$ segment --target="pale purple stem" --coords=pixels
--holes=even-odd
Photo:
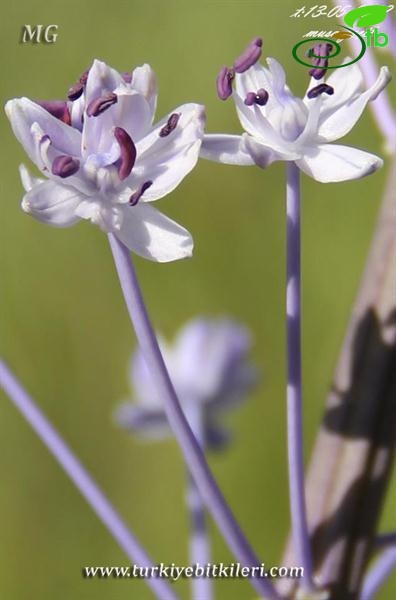
[[[290,501],[293,541],[297,558],[304,570],[302,585],[306,590],[313,590],[312,575],[313,571],[311,550],[307,521],[304,480],[303,432],[302,415],[301,339],[301,289],[300,238],[300,173],[298,167],[292,162],[287,162],[287,169],[287,324],[287,412],[288,434],[288,454]]]
[[[128,249],[119,241],[117,237],[110,233],[109,239],[122,290],[131,320],[142,352],[161,399],[171,428],[184,456],[187,467],[195,481],[201,496],[237,560],[244,566],[257,566],[261,564],[243,533],[215,480],[208,465],[201,449],[184,415],[164,362],[153,328],[151,324]],[[263,578],[253,577],[251,583],[259,593],[269,599],[278,599],[279,596],[272,584]]]
[[[57,431],[28,394],[4,362],[0,360],[0,385],[63,469],[70,478],[96,514],[132,562],[137,565],[143,567],[155,566],[146,552],[87,471]],[[166,580],[153,577],[144,580],[160,600],[177,600],[177,597]]]
[[[362,592],[361,590],[360,600],[371,600],[375,597],[377,592],[396,568],[396,547],[385,549],[383,552],[369,571],[363,582]]]
[[[205,507],[200,493],[190,473],[188,473],[187,503],[190,519],[190,565],[198,564],[204,566],[210,562],[211,556],[208,526],[205,511]],[[205,439],[202,407],[199,401],[190,401],[186,415],[192,430],[203,451],[205,446]],[[211,578],[205,576],[193,578],[191,582],[192,588],[192,598],[195,600],[212,600],[213,594]]]

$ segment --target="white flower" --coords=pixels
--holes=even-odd
[[[228,438],[227,432],[219,425],[219,415],[239,404],[257,381],[257,373],[248,360],[251,343],[249,332],[243,327],[227,318],[209,319],[200,318],[192,320],[183,327],[171,346],[161,339],[161,349],[171,378],[190,425],[195,431],[195,419],[197,410],[202,412],[202,426],[205,445],[214,448],[222,445]],[[119,424],[128,429],[147,437],[161,438],[170,432],[164,408],[139,348],[133,355],[129,374],[135,402],[122,404],[117,411],[116,418]]]
[[[378,79],[369,89],[362,93],[362,74],[356,63],[350,66],[335,69],[324,84],[311,77],[306,96],[302,99],[294,96],[287,85],[283,68],[274,58],[267,58],[269,70],[256,62],[244,72],[233,72],[228,81],[235,77],[235,88],[233,95],[240,122],[246,133],[242,135],[205,135],[201,150],[201,157],[229,164],[249,165],[256,164],[263,168],[277,160],[292,161],[308,175],[321,182],[334,182],[360,178],[373,172],[382,166],[382,160],[374,155],[352,147],[330,143],[346,135],[360,118],[367,103],[374,100],[391,79],[389,69],[382,66]],[[219,95],[225,98],[222,88],[218,83]],[[352,60],[346,57],[345,62]]]
[[[31,159],[47,179],[31,178],[25,167],[21,165],[21,177],[26,192],[22,204],[23,209],[39,220],[60,227],[70,226],[82,219],[88,219],[97,224],[105,231],[114,233],[129,249],[149,259],[163,262],[191,256],[193,244],[190,234],[182,227],[153,208],[149,203],[163,197],[174,189],[197,163],[205,119],[204,108],[197,104],[183,104],[157,124],[153,125],[157,96],[155,75],[148,65],[139,66],[130,74],[121,74],[96,59],[92,66],[69,91],[68,101],[34,102],[26,98],[14,99],[7,103],[6,110],[15,134]]]

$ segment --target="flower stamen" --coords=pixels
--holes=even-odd
[[[129,176],[135,163],[137,153],[135,145],[132,139],[126,131],[120,127],[116,127],[114,130],[114,135],[120,147],[120,158],[117,162],[118,173],[120,180],[123,180]]]
[[[95,117],[101,114],[109,108],[118,101],[118,96],[114,93],[110,93],[91,101],[87,109],[87,114],[89,117],[93,116]]]
[[[216,84],[218,96],[221,100],[225,100],[232,95],[232,82],[235,76],[235,72],[233,68],[228,68],[227,66],[223,66],[216,79]]]
[[[89,70],[87,70],[80,76],[79,81],[70,88],[67,95],[69,100],[74,101],[78,99],[82,94],[84,90],[88,77]]]
[[[331,52],[333,47],[331,43],[327,42],[328,43],[321,43],[317,44],[312,48],[308,51],[308,55],[313,61],[315,67],[309,71],[309,74],[317,80],[318,80],[325,76],[328,65],[328,58]],[[312,56],[313,53],[316,56]]]
[[[60,155],[55,158],[52,164],[52,174],[53,174],[62,178],[66,178],[75,174],[79,170],[80,164],[79,160],[73,158],[73,157],[65,155]]]
[[[249,92],[246,96],[244,103],[247,106],[251,106],[254,104],[256,104],[260,106],[264,106],[268,103],[269,95],[268,93],[265,89],[261,88],[255,93],[253,92]]]
[[[259,59],[261,57],[263,41],[261,37],[255,37],[250,43],[246,49],[234,62],[234,66],[235,72],[239,73],[243,73],[256,63]]]
[[[323,93],[325,93],[329,95],[333,95],[334,93],[334,88],[328,84],[322,83],[308,91],[307,95],[309,99],[315,98],[322,94]]]
[[[68,125],[71,125],[71,116],[66,102],[60,100],[60,101],[55,100],[53,101],[36,101],[37,104],[43,108],[48,112],[55,117]]]
[[[144,192],[151,186],[153,182],[149,180],[145,182],[138,188],[138,190],[131,195],[129,201],[130,206],[136,206]]]
[[[167,137],[176,127],[181,115],[180,113],[172,113],[169,118],[165,126],[162,127],[159,133],[160,138],[161,137]]]

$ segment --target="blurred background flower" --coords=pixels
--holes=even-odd
[[[186,324],[177,335],[172,345],[168,344],[162,339],[160,345],[172,381],[186,416],[196,436],[205,448],[216,449],[223,447],[229,437],[221,422],[221,414],[235,407],[244,400],[257,382],[258,373],[249,360],[251,342],[248,330],[230,319],[222,318],[197,318]],[[149,438],[161,438],[171,434],[162,403],[139,348],[132,357],[129,376],[134,403],[124,403],[117,409],[115,417],[117,422],[126,429]]]

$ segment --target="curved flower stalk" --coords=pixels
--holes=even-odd
[[[21,177],[26,193],[22,202],[22,208],[40,221],[59,227],[71,226],[82,219],[90,220],[106,232],[115,234],[129,249],[146,258],[162,262],[170,261],[191,256],[193,244],[190,234],[182,227],[152,207],[150,203],[163,197],[173,190],[194,167],[197,161],[203,133],[205,118],[203,106],[191,103],[182,105],[153,126],[157,95],[156,78],[150,66],[146,65],[137,68],[130,74],[122,74],[96,59],[91,67],[69,91],[67,101],[34,101],[24,98],[10,100],[5,107],[16,137],[46,179],[31,177],[25,167],[21,165]]]
[[[233,553],[239,562],[246,566],[259,566],[260,562],[250,545],[234,516],[211,471],[203,453],[200,438],[196,437],[186,417],[171,380],[147,311],[131,257],[125,246],[113,234],[108,235],[118,275],[128,311],[143,355],[156,389],[156,395],[161,398],[167,418],[185,459],[187,467],[202,498]],[[264,577],[253,575],[250,581],[259,594],[268,600],[280,598],[272,583]]]
[[[312,77],[304,99],[294,96],[286,83],[285,71],[275,58],[267,58],[268,69],[255,62],[242,72],[231,72],[228,77],[228,88],[234,99],[239,119],[245,131],[243,135],[209,134],[204,136],[201,152],[201,157],[227,164],[256,165],[265,168],[275,161],[294,162],[303,172],[321,182],[336,182],[360,178],[373,172],[382,166],[382,160],[373,154],[351,147],[331,143],[347,134],[357,122],[368,102],[375,100],[391,79],[388,67],[382,67],[375,83],[362,93],[363,77],[356,63],[348,67],[336,69],[324,82],[318,83],[317,78]],[[224,86],[218,81],[219,96],[224,99]],[[231,92],[231,82],[235,77],[235,89]],[[344,62],[352,60],[347,57]]]
[[[304,479],[301,356],[301,273],[300,250],[300,170],[321,182],[336,182],[359,178],[372,173],[382,166],[382,160],[375,155],[350,147],[331,143],[347,134],[359,119],[367,103],[377,97],[390,80],[389,68],[383,67],[375,83],[361,94],[362,76],[357,65],[338,69],[325,81],[318,82],[325,76],[331,45],[319,43],[314,49],[314,68],[310,71],[311,79],[304,99],[294,96],[287,84],[285,73],[281,65],[273,58],[267,58],[268,69],[258,63],[262,49],[262,40],[255,37],[231,68],[222,67],[217,79],[217,89],[220,99],[224,100],[233,95],[239,119],[245,131],[242,135],[205,135],[200,154],[204,158],[235,165],[257,165],[263,169],[275,161],[286,161],[287,165],[287,289],[286,294],[287,316],[287,403],[290,506],[294,544],[297,556],[305,570],[301,585],[304,591],[311,593],[314,589],[312,554],[307,521]]]
[[[223,413],[239,405],[257,381],[256,369],[247,361],[251,345],[249,332],[237,323],[225,318],[211,319],[199,318],[188,322],[177,335],[172,345],[160,340],[161,350],[186,417],[195,436],[203,449],[218,450],[228,442],[229,436],[219,423]],[[132,394],[136,401],[123,403],[116,411],[116,420],[122,427],[147,439],[162,439],[171,433],[164,407],[158,396],[141,351],[138,349],[133,355],[129,372]],[[207,565],[210,561],[210,543],[203,501],[192,477],[188,473],[188,485],[186,500],[190,516],[190,564]],[[205,576],[192,579],[193,598],[209,600],[213,597],[211,580]]]
[[[102,522],[132,562],[142,567],[154,567],[153,563],[143,547],[91,476],[52,424],[40,409],[2,359],[0,359],[0,386],[38,436]],[[159,600],[177,600],[177,596],[167,581],[160,578],[152,577],[145,580]]]
[[[222,449],[229,439],[229,435],[219,422],[224,413],[239,405],[257,382],[257,372],[248,360],[251,343],[249,332],[244,327],[226,318],[199,318],[190,321],[182,328],[171,345],[160,339],[160,345],[163,356],[182,406],[193,430],[197,406],[202,416],[202,423],[200,439],[204,447],[213,450]],[[144,437],[161,439],[171,434],[165,411],[153,382],[140,349],[133,354],[129,373],[132,392],[136,401],[123,404],[118,408],[116,415],[117,422],[122,426]]]

